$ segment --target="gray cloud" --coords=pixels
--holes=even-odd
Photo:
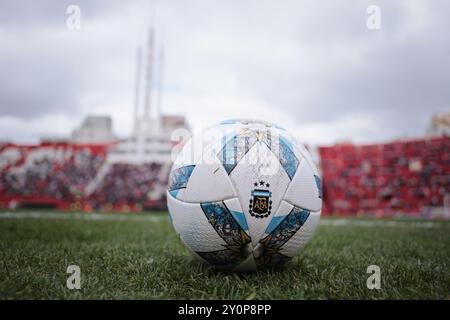
[[[405,2],[397,2],[395,6],[383,1],[380,5],[382,12],[382,29],[378,31],[371,31],[365,28],[365,21],[354,19],[357,15],[353,9],[339,10],[340,3],[328,12],[333,12],[334,16],[327,15],[328,22],[319,32],[324,37],[316,37],[311,46],[309,41],[299,43],[298,52],[308,52],[292,62],[292,69],[282,73],[276,65],[250,64],[246,73],[247,77],[245,83],[249,90],[254,90],[271,104],[282,106],[295,117],[299,126],[314,122],[337,122],[342,118],[352,116],[357,122],[361,115],[370,116],[379,127],[379,133],[375,138],[386,135],[418,134],[423,132],[432,112],[450,110],[450,92],[447,87],[450,82],[450,42],[444,31],[450,28],[450,23],[448,19],[449,7],[447,3],[437,1],[425,8],[431,10],[431,15],[421,26],[414,25],[416,17],[405,9]],[[361,12],[366,8],[367,3],[355,7]],[[316,28],[311,28],[311,34],[316,35]],[[315,16],[321,16],[318,9]],[[275,49],[272,54],[278,55]]]
[[[172,113],[183,112],[192,120],[199,119],[207,123],[224,117],[247,116],[265,117],[283,124],[317,143],[325,143],[350,138],[360,141],[373,141],[401,136],[422,134],[433,112],[449,109],[450,105],[450,42],[445,30],[450,30],[450,3],[440,0],[378,1],[382,15],[382,30],[372,32],[366,28],[366,9],[373,1],[282,1],[169,1],[158,2],[157,17],[158,44],[164,42],[166,56],[164,110]],[[20,1],[1,1],[0,9],[0,118],[12,117],[38,122],[42,117],[56,114],[77,120],[87,112],[112,114],[120,134],[127,134],[130,129],[135,47],[144,43],[150,15],[148,1]],[[82,12],[82,31],[70,33],[65,26],[65,7],[72,3],[80,5]],[[329,134],[329,128],[336,128],[336,134]],[[6,136],[0,128],[0,137]],[[36,123],[33,130],[40,128]]]
[[[71,43],[69,32],[66,27],[67,12],[65,8],[74,1],[56,1],[46,0],[37,2],[33,1],[17,0],[19,1],[1,1],[0,6],[0,37],[2,45],[0,47],[0,68],[2,72],[0,78],[0,116],[13,116],[26,119],[41,117],[49,113],[61,113],[69,114],[77,110],[83,81],[80,68],[86,68],[79,56],[82,49]],[[113,2],[101,1],[77,1],[82,8],[82,17],[88,21],[99,17],[113,7]],[[65,33],[67,37],[60,37]]]
[[[57,28],[65,25],[67,17],[66,10],[69,5],[78,5],[82,10],[83,18],[90,20],[95,19],[103,15],[106,15],[117,9],[121,2],[117,0],[97,0],[93,1],[85,0],[42,0],[38,1],[26,0],[17,0],[13,1],[9,0],[0,2],[0,25],[2,29],[14,32],[18,30],[46,28]]]
[[[50,112],[70,112],[76,110],[77,100],[77,92],[80,88],[79,80],[70,65],[65,64],[64,61],[58,61],[53,57],[35,51],[33,54],[16,52],[8,54],[4,53],[0,54],[0,67],[3,76],[0,77],[0,112],[2,116],[14,116],[22,118],[32,118],[43,115]]]

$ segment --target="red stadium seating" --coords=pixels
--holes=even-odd
[[[10,144],[0,145],[0,207],[8,208],[17,206],[52,207],[60,209],[71,210],[141,211],[147,209],[165,209],[165,192],[169,167],[161,164],[107,164],[106,159],[109,146],[105,145],[90,145],[54,144],[42,143],[44,144],[26,146]],[[94,181],[99,171],[102,166],[107,166],[106,174],[98,181]],[[93,188],[88,188],[92,183]]]
[[[346,144],[319,148],[323,181],[324,205],[324,214],[332,214],[351,215],[366,214],[380,216],[390,216],[396,214],[419,216],[425,216],[430,208],[443,206],[444,197],[450,194],[450,137],[444,137],[434,139],[387,143],[388,144],[357,146]]]
[[[59,143],[61,144],[43,144],[28,146],[9,144],[0,145],[0,207],[29,206],[47,206],[70,210],[138,211],[148,209],[165,209],[165,193],[169,166],[158,164],[127,164],[123,163],[107,164],[106,159],[109,145],[78,145]],[[319,148],[323,185],[324,214],[390,216],[400,214],[410,216],[426,216],[432,208],[444,206],[445,197],[450,200],[450,137],[358,146],[345,144]],[[98,174],[102,167],[104,175]]]
[[[27,205],[36,206],[48,206],[62,208],[66,208],[83,197],[84,188],[94,178],[106,155],[107,147],[103,145],[77,145],[60,143],[62,144],[44,144],[29,146],[21,146],[10,144],[0,146],[0,202],[5,206],[15,203],[23,206]]]
[[[112,165],[95,190],[90,196],[86,197],[86,201],[89,207],[93,209],[103,209],[119,211],[139,211],[143,209],[164,209],[166,205],[165,193],[167,182],[167,177],[160,174],[163,169],[163,165],[155,163],[147,164],[128,164],[118,163]],[[155,195],[154,191],[158,191]]]

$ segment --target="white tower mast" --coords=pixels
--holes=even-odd
[[[162,106],[164,81],[163,77],[164,73],[164,49],[162,45],[161,46],[159,52],[158,74],[158,97],[156,109],[157,112],[156,117],[157,124],[158,128],[158,133],[161,128],[162,117],[161,114]]]
[[[153,63],[154,37],[154,30],[153,26],[150,28],[148,41],[147,46],[148,44],[147,51],[147,68],[146,73],[145,92],[145,96],[144,107],[145,105],[144,114],[144,118],[149,119],[152,100],[152,95],[153,73]]]
[[[137,133],[138,127],[138,117],[140,97],[141,75],[142,52],[141,48],[140,47],[137,50],[137,61],[136,72],[135,87],[134,108],[134,132]]]

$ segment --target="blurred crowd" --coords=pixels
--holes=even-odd
[[[76,195],[82,193],[85,187],[96,173],[103,160],[101,156],[94,154],[87,149],[77,151],[61,149],[42,148],[30,149],[32,150],[18,148],[18,157],[12,161],[2,168],[0,180],[0,190],[3,197],[15,197],[20,196],[42,198],[54,198],[60,200],[72,201]]]
[[[118,163],[111,166],[93,193],[88,198],[89,204],[94,209],[100,209],[103,204],[107,204],[114,209],[127,208],[135,210],[140,210],[149,207],[154,208],[165,208],[165,193],[167,182],[166,177],[163,177],[161,173],[164,169],[162,164],[153,163],[149,164],[126,164]]]
[[[401,213],[421,215],[431,208],[444,206],[445,198],[450,199],[450,137],[434,139],[400,142],[376,145],[358,146],[346,144],[320,148],[320,153],[324,193],[325,213],[339,213],[344,215],[369,214],[383,216]]]
[[[0,205],[6,207],[12,204],[16,204],[36,206],[49,206],[64,209],[72,209],[89,211],[94,210],[138,211],[150,208],[163,208],[165,204],[165,192],[169,167],[158,164],[106,164],[106,148],[74,147],[69,145],[65,146],[44,146],[30,147],[12,146],[0,147]],[[105,174],[98,180],[98,174],[102,166],[106,166]]]
[[[0,146],[0,207],[11,207],[11,204],[28,205],[38,205],[43,204],[60,208],[73,210],[138,211],[149,209],[164,209],[166,204],[165,193],[170,168],[170,164],[147,163],[143,164],[119,163],[108,164],[106,147],[96,147],[68,145],[56,146],[35,146],[31,147],[11,145]],[[358,215],[363,214],[386,216],[397,214],[422,215],[431,208],[450,206],[450,137],[359,146],[344,144],[319,148],[323,185],[324,214]]]

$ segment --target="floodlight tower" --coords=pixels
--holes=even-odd
[[[161,108],[162,104],[163,94],[163,82],[164,60],[164,49],[162,45],[161,44],[159,51],[158,58],[157,77],[158,87],[157,98],[155,114],[156,114],[155,125],[156,132],[161,135],[162,125]]]
[[[147,59],[145,85],[145,90],[144,111],[144,115],[145,119],[149,119],[150,115],[151,106],[152,100],[152,95],[153,73],[153,62],[154,56],[153,52],[154,48],[154,29],[152,25],[150,28],[148,40],[147,45]]]
[[[136,59],[137,57],[136,66],[136,76],[135,83],[134,110],[134,127],[133,125],[134,132],[136,135],[138,128],[138,120],[139,114],[138,116],[139,108],[140,97],[141,75],[142,53],[142,49],[139,47],[137,50],[137,54]]]

